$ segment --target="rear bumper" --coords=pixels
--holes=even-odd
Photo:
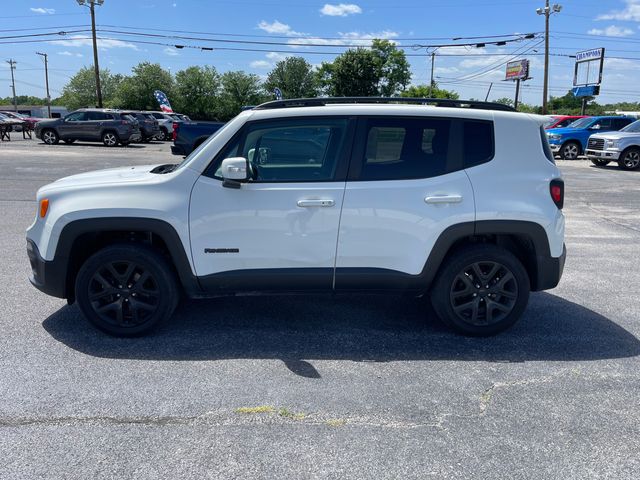
[[[171,149],[172,154],[176,155],[185,156],[186,154],[183,147],[179,145],[173,145],[172,144]]]
[[[560,257],[542,256],[537,256],[537,280],[535,288],[536,291],[546,290],[554,288],[558,285],[563,273],[566,257],[566,245],[563,245],[563,250]]]
[[[596,150],[586,149],[585,155],[590,159],[618,160],[621,152],[616,150]]]
[[[36,244],[31,240],[27,238],[27,253],[30,263],[32,272],[29,278],[30,282],[39,290],[51,296],[62,298],[66,298],[66,281],[67,263],[59,258],[49,261],[45,261],[41,256]]]

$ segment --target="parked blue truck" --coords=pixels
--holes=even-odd
[[[617,131],[636,120],[634,117],[622,116],[594,116],[580,119],[563,128],[550,129],[546,131],[548,139],[552,152],[567,160],[574,160],[586,150],[589,137],[596,133],[608,131]]]
[[[174,155],[188,156],[190,153],[224,125],[224,122],[182,122],[173,124],[173,137],[174,145],[172,145],[171,150]]]

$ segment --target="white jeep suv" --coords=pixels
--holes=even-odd
[[[27,247],[32,269],[31,282],[44,293],[77,302],[85,317],[102,330],[115,335],[142,335],[171,316],[181,294],[193,298],[263,293],[320,292],[374,292],[428,296],[439,318],[458,331],[470,335],[490,335],[508,328],[521,316],[531,291],[555,288],[561,276],[565,260],[563,203],[564,185],[541,126],[545,118],[515,112],[499,104],[455,100],[327,98],[270,102],[239,114],[179,164],[111,169],[67,177],[41,188],[37,193],[38,214],[27,232]]]

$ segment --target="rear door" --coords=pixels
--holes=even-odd
[[[470,181],[463,170],[462,159],[462,121],[435,117],[372,117],[362,119],[359,123],[345,195],[340,226],[336,263],[335,290],[381,289],[386,290],[420,289],[425,263],[439,235],[451,225],[465,223],[472,233],[475,213],[474,199]]]
[[[104,126],[107,121],[112,121],[114,117],[110,114],[98,111],[87,112],[87,120],[82,124],[83,138],[90,140],[101,140],[101,137]]]

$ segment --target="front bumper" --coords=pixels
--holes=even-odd
[[[585,155],[590,159],[616,160],[618,160],[621,152],[618,150],[596,150],[586,149]]]
[[[32,284],[41,291],[49,295],[60,298],[66,298],[66,283],[67,263],[61,259],[57,258],[51,261],[45,261],[41,256],[36,244],[31,240],[27,238],[27,253],[30,263],[32,272],[29,279]]]
[[[561,145],[559,144],[554,144],[550,143],[549,145],[551,150],[553,153],[557,153],[560,151]]]

